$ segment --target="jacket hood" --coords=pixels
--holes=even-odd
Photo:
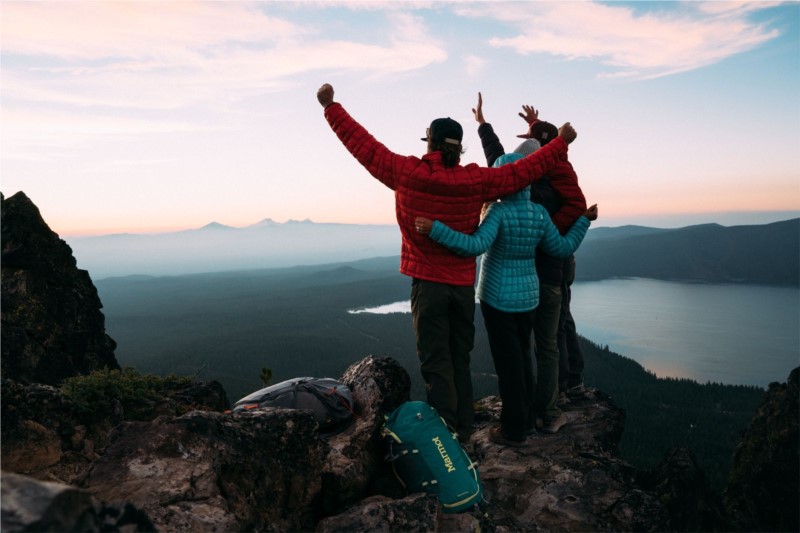
[[[502,198],[502,201],[530,201],[531,195],[531,188],[532,187],[528,186],[517,192]]]

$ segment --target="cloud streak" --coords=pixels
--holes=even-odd
[[[304,26],[267,14],[271,4],[234,2],[71,2],[34,3],[14,2],[3,6],[2,33],[4,98],[8,101],[53,103],[58,105],[165,110],[185,108],[213,101],[287,89],[293,85],[296,76],[310,71],[353,70],[376,76],[418,69],[447,59],[439,43],[427,37],[423,22],[410,14],[391,10],[383,17],[387,30],[383,44],[326,37],[322,29],[309,24]]]
[[[749,13],[778,5],[773,2],[736,2],[684,3],[679,11],[637,13],[634,8],[590,2],[535,2],[468,6],[456,8],[460,15],[473,18],[493,18],[515,28],[519,33],[514,37],[497,36],[488,40],[493,47],[510,49],[520,54],[542,53],[574,60],[592,60],[611,68],[600,76],[620,78],[650,79],[693,70],[716,63],[728,57],[750,50],[779,35],[778,31],[747,21]]]

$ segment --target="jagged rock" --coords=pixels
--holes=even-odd
[[[381,357],[369,356],[352,365],[345,371],[340,380],[354,392],[358,403],[374,412],[388,413],[409,399],[410,387],[410,378],[407,373],[397,361],[390,357]]]
[[[384,421],[384,415],[408,399],[410,392],[410,379],[407,373],[397,361],[388,357],[369,356],[348,368],[340,380],[352,390],[355,406],[355,422],[342,432],[329,438],[330,449],[323,472],[323,512],[329,515],[353,504],[364,497],[369,487],[382,470],[387,470],[382,459],[383,451],[379,435]]]
[[[730,527],[727,523],[721,497],[712,490],[706,480],[704,474],[697,464],[694,454],[688,448],[677,448],[668,452],[657,467],[650,471],[642,474],[639,479],[644,489],[654,492],[666,508],[670,518],[670,531],[696,531],[700,532],[717,531],[729,531]]]
[[[734,452],[733,463],[724,498],[732,528],[739,531],[800,531],[800,429],[800,389],[799,385],[800,367],[791,371],[786,384],[771,383],[764,399],[751,422],[750,427],[743,432]]]
[[[470,439],[474,456],[477,460],[492,521],[498,528],[515,531],[665,531],[668,523],[666,511],[655,496],[642,490],[635,481],[635,469],[617,456],[616,444],[624,426],[624,412],[615,406],[608,397],[590,388],[583,396],[572,402],[562,398],[558,404],[570,422],[555,435],[539,434],[529,437],[525,446],[516,448],[495,444],[488,439],[488,429],[499,421],[500,401],[496,396],[479,401],[478,427]]]
[[[317,524],[316,532],[332,533],[337,532],[348,533],[356,531],[365,532],[392,531],[415,532],[443,531],[437,527],[437,518],[440,514],[438,500],[435,496],[422,494],[414,494],[402,499],[393,499],[383,496],[375,496],[365,499],[356,506],[339,515],[324,519]],[[445,529],[444,531],[467,531],[459,529]]]
[[[2,531],[55,531],[114,532],[124,531],[127,533],[155,531],[155,527],[145,514],[129,503],[111,504],[97,501],[87,492],[68,485],[39,481],[25,476],[4,472],[1,479]]]
[[[176,532],[215,531],[307,531],[313,529],[316,509],[315,502],[321,490],[322,469],[329,446],[317,435],[317,422],[311,412],[283,409],[270,409],[231,414],[195,411],[177,418],[162,417],[150,422],[126,422],[116,428],[102,457],[94,463],[81,485],[102,500],[129,500],[143,510],[160,530]]]
[[[100,368],[120,368],[113,354],[116,344],[106,333],[100,300],[87,271],[78,269],[70,247],[47,226],[36,207],[24,193],[20,192],[7,199],[2,197],[2,343],[0,363],[4,377],[23,381],[56,385],[68,377],[87,373]]]
[[[322,533],[332,533],[336,532],[349,533],[354,531],[365,532],[397,531],[408,532],[428,532],[433,531],[471,533],[478,533],[482,530],[480,520],[470,513],[452,514],[443,514],[435,495],[418,493],[401,498],[391,498],[379,495],[368,497],[343,513],[336,516],[324,519],[318,523],[315,530]]]

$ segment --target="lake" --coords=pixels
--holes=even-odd
[[[645,279],[618,279],[593,282],[580,282],[573,285],[573,313],[579,334],[601,345],[608,345],[610,350],[636,361],[659,377],[682,377],[704,382],[765,386],[774,381],[784,382],[793,367],[800,365],[800,288],[742,285],[680,283]],[[410,303],[406,301],[370,309],[356,310],[351,312],[410,312]]]

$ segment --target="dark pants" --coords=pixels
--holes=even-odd
[[[481,310],[483,315],[493,360],[498,377],[498,383],[502,406],[500,419],[502,431],[507,438],[518,440],[524,440],[526,436],[526,429],[533,426],[535,420],[533,407],[535,386],[531,348],[531,337],[535,312],[509,313],[498,310],[485,302],[481,302]]]
[[[417,352],[421,365],[421,373],[426,384],[427,402],[434,407],[447,424],[461,436],[468,436],[471,432],[474,419],[473,394],[470,365],[470,355],[474,342],[474,324],[475,294],[473,286],[457,286],[416,279],[412,283],[411,301],[412,317],[416,338]]]
[[[583,382],[584,356],[579,344],[575,323],[570,311],[571,293],[571,286],[575,278],[575,260],[573,255],[564,261],[563,277],[561,288],[562,296],[558,335],[558,345],[560,354],[559,369],[559,381],[562,388],[574,386]]]
[[[536,310],[534,322],[534,331],[536,366],[535,414],[543,418],[556,418],[561,412],[556,405],[559,387],[559,370],[560,356],[557,339],[562,298],[561,286],[557,284],[551,284],[540,282],[540,289],[539,304]]]

